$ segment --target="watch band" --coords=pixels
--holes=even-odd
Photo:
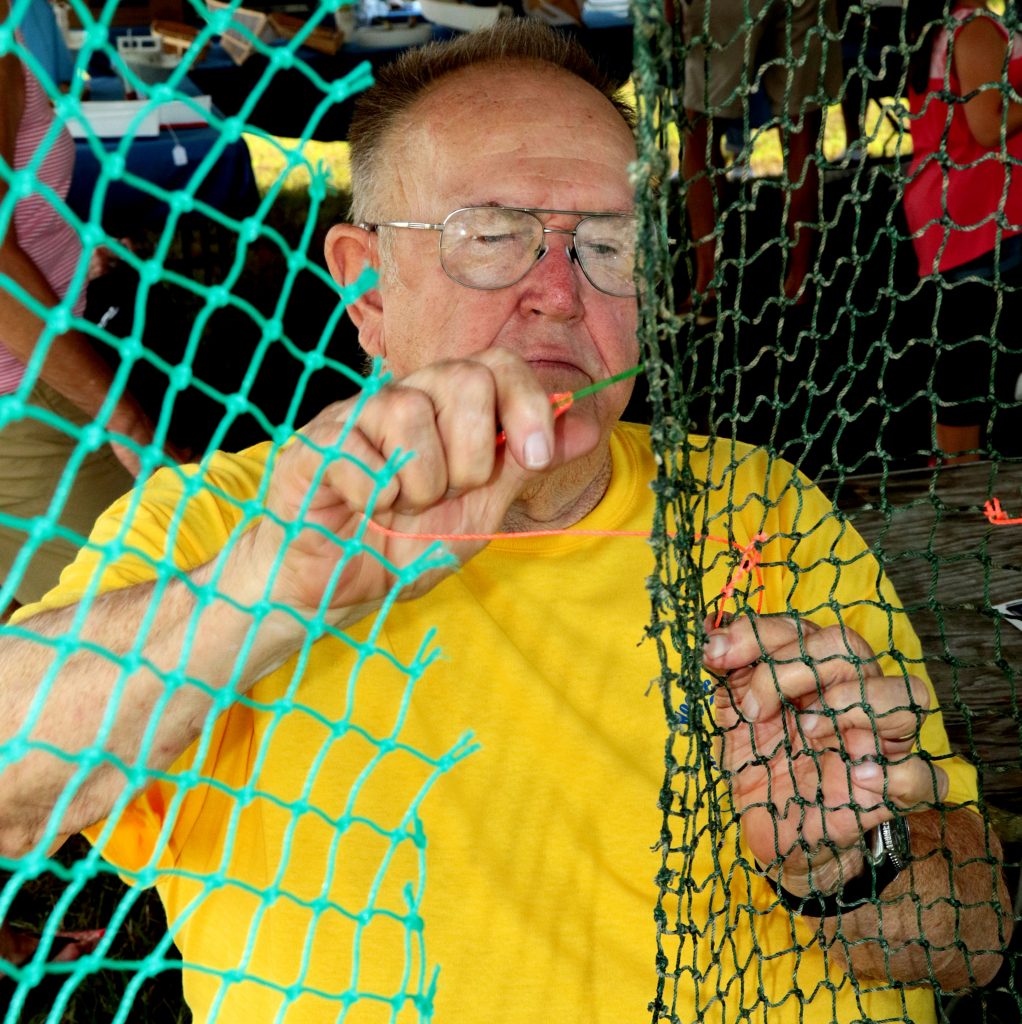
[[[909,831],[907,821],[899,816],[882,823],[865,835],[864,870],[836,892],[826,895],[813,892],[800,897],[785,889],[768,875],[763,876],[776,894],[780,903],[789,910],[803,916],[823,918],[851,912],[869,901],[875,900],[909,863]]]

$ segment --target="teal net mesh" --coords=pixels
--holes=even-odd
[[[822,945],[841,953],[842,927],[825,939],[786,909],[752,894],[763,873],[743,844],[722,747],[735,738],[710,707],[712,687],[698,654],[708,615],[788,613],[843,626],[868,606],[885,623],[879,646],[906,673],[930,675],[954,752],[977,767],[980,869],[992,878],[1003,843],[1009,917],[1019,880],[1019,669],[1022,641],[1009,606],[1021,601],[1019,526],[984,516],[984,504],[1000,498],[1006,520],[1022,515],[1022,357],[1014,331],[1019,281],[1010,239],[1009,186],[989,198],[998,261],[969,275],[919,276],[904,206],[917,113],[909,104],[911,58],[951,16],[937,3],[919,34],[907,8],[865,3],[784,5],[747,1],[730,4],[633,4],[635,97],[639,108],[637,182],[643,378],[628,418],[648,421],[659,467],[648,641],[659,654],[665,732],[648,740],[666,751],[663,787],[648,798],[664,815],[649,876],[631,882],[649,888],[649,1019],[670,1021],[916,1019],[919,987],[805,967]],[[67,92],[18,31],[33,5],[15,0],[0,29],[0,57],[15,55],[41,82],[58,118],[25,167],[0,160],[0,237],[11,231],[17,203],[40,194],[82,243],[56,307],[0,273],[4,316],[42,324],[23,379],[0,399],[0,446],[20,444],[22,425],[48,425],[69,440],[66,467],[41,508],[13,493],[0,507],[4,562],[0,604],[36,599],[35,584],[85,541],[91,521],[77,484],[112,440],[148,475],[178,451],[207,466],[210,454],[268,441],[275,452],[328,401],[381,388],[386,371],[359,365],[345,309],[374,279],[339,291],[320,258],[326,229],[345,215],[346,195],[310,145],[373,79],[368,61],[341,78],[325,77],[303,47],[343,6],[324,2],[293,38],[270,41],[265,17],[243,18],[238,4],[185,7],[194,37],[169,77],[150,83],[117,44],[120,5],[69,4],[81,33]],[[201,786],[223,811],[223,844],[202,872],[167,867],[172,834],[164,827],[142,867],[116,869],[78,837],[53,854],[64,804],[58,805],[31,854],[3,860],[0,920],[40,936],[38,949],[0,961],[7,1020],[185,1020],[177,947],[202,903],[229,896],[251,921],[233,963],[186,963],[203,982],[213,1020],[243,980],[272,989],[276,1018],[302,1019],[305,998],[323,997],[334,1020],[429,1020],[448,965],[435,962],[421,908],[433,862],[420,811],[432,788],[448,784],[477,743],[468,733],[438,756],[405,740],[407,708],[445,654],[426,627],[417,648],[398,655],[378,629],[340,634],[314,614],[286,691],[268,704],[207,686],[215,708],[199,739],[200,756],[224,742],[225,712],[260,714],[270,735],[298,715],[318,721],[324,737],[295,793],[262,787],[258,752],[243,782],[114,765],[173,817]],[[30,619],[3,626],[11,658],[40,647],[53,655],[44,696],[60,668],[88,656],[119,666],[114,708],[145,658],[143,644],[184,578],[170,553],[136,549],[126,531],[138,499],[129,498],[107,533],[88,542],[93,564],[156,579],[147,611],[120,652],[97,649],[87,625],[99,582],[82,584],[81,605],[56,634],[39,636]],[[278,902],[297,904],[312,922],[340,914],[350,940],[333,954],[349,984],[321,993],[307,973],[319,953],[311,927],[287,982],[252,975]],[[972,992],[943,991],[936,973],[960,937],[955,923],[920,954],[919,981],[935,992],[937,1020],[1019,1021],[1021,1004],[1014,946],[993,980]],[[103,406],[85,418],[39,390],[47,355],[69,328],[81,333],[110,369]],[[131,163],[133,141],[172,99],[213,128],[214,141],[197,157],[167,128],[182,175],[170,186],[156,185]],[[192,470],[174,473],[163,498],[171,538],[189,544],[175,510],[213,490],[225,500],[224,544],[235,544],[263,509],[263,483],[208,481]],[[283,823],[270,884],[256,888],[232,871],[237,823],[255,802],[275,806]],[[187,80],[223,33],[255,75],[229,115],[202,108]],[[30,738],[42,701],[0,750],[0,767],[10,770],[39,748],[73,766],[66,801],[100,763],[111,710],[84,751]],[[87,70],[102,62],[142,98],[121,137],[109,138],[86,116]],[[95,166],[87,191],[64,200],[41,171],[63,124],[79,130],[78,160]],[[324,863],[342,862],[353,844],[372,850],[375,869],[335,897],[332,871],[306,885],[294,866],[310,842],[325,848]],[[324,635],[344,653],[344,700],[325,712],[298,686]],[[282,80],[312,98],[298,138],[286,142],[260,129],[259,105]],[[362,766],[351,789],[318,808],[314,779],[333,742],[359,745]],[[863,553],[840,545],[847,521],[856,526],[898,591],[843,592],[840,577],[861,579]],[[305,169],[310,183],[298,197],[280,174],[253,187],[243,132],[275,152],[284,170]],[[420,766],[414,790],[396,789],[384,821],[362,814],[361,796],[388,784],[388,765],[404,757]],[[357,713],[367,665],[396,679],[388,723],[365,724]],[[820,482],[845,517],[820,526],[802,477],[770,492],[779,456]],[[146,750],[177,689],[204,685],[181,658],[159,670],[165,693],[142,744]],[[151,444],[111,428],[119,401],[136,394],[153,422]],[[748,65],[731,88],[713,90],[715,52],[739,46]],[[401,585],[446,562],[439,542],[395,574]],[[955,466],[934,423],[978,430],[952,436],[980,459]],[[834,575],[808,608],[793,597],[800,571]],[[188,592],[198,613],[216,600],[219,562]],[[839,539],[807,568],[797,546],[819,529]],[[61,959],[68,933],[92,929],[83,958]],[[279,610],[263,592],[238,611],[258,621]],[[811,830],[812,795],[795,787],[788,804]],[[907,617],[921,638],[919,654],[897,654]],[[787,573],[791,591],[764,598],[764,575]],[[183,908],[169,931],[153,885]],[[763,493],[735,490],[739,471],[761,474]],[[992,915],[986,948],[1002,951],[1006,926]],[[366,983],[381,956],[392,965],[386,985]],[[711,10],[728,11],[730,34],[713,36]],[[736,538],[734,520],[744,514],[762,539]],[[995,159],[1015,167],[1006,124]],[[881,937],[882,961],[893,968],[900,946]],[[808,10],[809,52],[792,43]],[[217,178],[235,160],[242,167],[220,192]],[[795,70],[809,67],[811,84],[800,95]],[[1014,97],[1006,56],[999,91]],[[496,1016],[482,1001],[459,1016]],[[108,272],[89,281],[101,248]],[[373,477],[381,489],[395,470],[393,463]],[[205,639],[192,626],[185,650]],[[963,911],[952,887],[943,904]],[[937,159],[954,162],[945,139]]]

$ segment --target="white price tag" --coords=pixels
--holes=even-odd
[[[179,167],[184,166],[188,163],[188,155],[186,149],[182,144],[178,143],[172,148],[172,159],[174,164]]]

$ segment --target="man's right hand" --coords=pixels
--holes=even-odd
[[[302,621],[322,616],[332,627],[345,628],[376,609],[395,585],[395,571],[409,565],[432,542],[382,534],[364,527],[367,512],[380,525],[409,534],[484,534],[499,531],[510,507],[530,479],[577,454],[585,431],[556,430],[549,396],[527,363],[506,351],[490,350],[473,358],[430,366],[362,400],[356,398],[327,408],[279,455],[269,477],[265,514],[225,554],[158,590],[149,583],[99,596],[90,603],[84,623],[76,606],[44,613],[24,624],[40,636],[61,637],[73,627],[87,644],[51,678],[57,646],[14,636],[0,638],[0,692],[4,697],[0,742],[23,732],[41,746],[4,767],[0,788],[0,853],[15,857],[60,833],[71,833],[106,816],[127,785],[122,766],[143,759],[150,769],[165,770],[201,732],[211,708],[210,690],[228,686],[242,693],[291,656],[308,635]],[[52,810],[78,768],[75,762],[49,755],[45,744],[76,752],[100,741],[109,754],[77,789],[56,827],[51,821]],[[134,624],[146,623],[143,660],[125,679],[119,655],[138,648]],[[437,570],[408,582],[401,597],[420,595],[441,579],[445,571]],[[372,477],[399,453],[413,454],[380,487]],[[485,539],[449,543],[458,560],[465,561],[484,546]],[[289,611],[254,620],[250,609],[266,598]],[[202,678],[204,687],[181,685],[168,692],[168,677]],[[27,725],[44,679],[48,687],[43,712]],[[198,603],[195,595],[214,592],[225,598]],[[243,665],[238,663],[243,637],[250,638]],[[497,448],[497,430],[505,430],[507,442]],[[346,547],[359,530],[361,545]]]
[[[228,593],[254,602],[265,596],[305,617],[323,610],[332,626],[344,627],[374,610],[394,586],[396,570],[408,566],[431,542],[385,535],[363,525],[368,513],[377,524],[405,534],[484,534],[498,531],[527,480],[565,458],[555,443],[554,415],[548,395],[527,363],[506,350],[492,349],[470,358],[430,365],[364,399],[355,398],[328,407],[281,453],[272,471],[266,514],[229,561],[219,586]],[[417,597],[435,585],[450,570],[433,570],[403,588],[401,598]],[[485,540],[458,540],[447,546],[462,563],[485,546]],[[351,551],[345,544],[360,531],[365,550]],[[392,476],[383,469],[395,457],[400,464]],[[503,428],[507,443],[497,446],[497,433]]]

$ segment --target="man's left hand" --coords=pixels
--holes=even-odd
[[[948,790],[948,776],[939,766],[913,752],[932,703],[924,681],[910,675],[884,676],[872,647],[858,634],[843,626],[822,627],[793,617],[744,615],[722,628],[707,627],[709,637],[703,652],[704,665],[722,680],[715,694],[715,717],[720,733],[719,763],[728,775],[735,804],[750,851],[794,895],[835,892],[863,869],[863,834],[898,811],[926,810],[944,799]]]

